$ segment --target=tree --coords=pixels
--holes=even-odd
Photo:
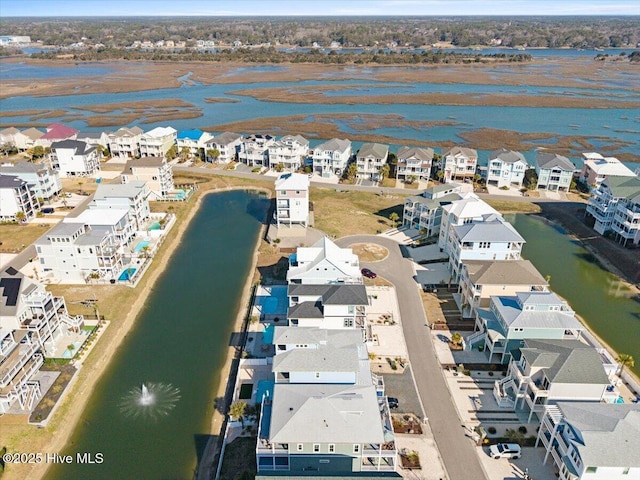
[[[176,145],[174,145],[170,147],[170,149],[166,152],[166,156],[168,160],[172,160],[176,158],[178,154],[178,149]]]
[[[243,428],[244,426],[244,415],[247,408],[247,403],[244,401],[236,401],[230,406],[229,411],[229,415],[241,421]]]
[[[26,218],[26,216],[24,212],[20,211],[16,213],[15,217],[18,222],[21,222],[25,220]]]
[[[436,177],[438,181],[442,181],[442,180],[444,176],[444,172],[442,170],[438,170],[436,173]]]
[[[414,184],[416,182],[417,178],[417,176],[415,175],[409,175],[407,178],[406,183],[410,184]]]
[[[44,147],[40,146],[35,146],[31,151],[31,157],[32,161],[36,159],[42,158],[45,154],[45,150]]]
[[[507,429],[505,433],[505,438],[514,443],[516,443],[520,444],[524,441],[525,437],[525,435],[519,431],[514,429]]]
[[[212,148],[214,149],[208,149],[206,152],[207,159],[208,158],[212,158],[214,162],[216,162],[220,155],[220,151],[216,148]]]
[[[400,217],[399,217],[398,213],[394,212],[391,212],[389,216],[389,218],[393,223],[394,227],[396,227]]]
[[[283,163],[281,162],[275,166],[275,171],[277,172],[281,172],[283,171],[285,167]]]
[[[390,172],[390,167],[388,163],[386,163],[381,167],[380,171],[379,176],[380,174],[380,180],[382,181],[383,179],[388,177]]]
[[[616,360],[620,365],[619,375],[622,375],[623,372],[625,367],[632,368],[635,366],[635,362],[633,356],[629,354],[620,353],[616,358]]]
[[[453,333],[451,338],[451,342],[456,345],[460,345],[462,342],[462,335],[458,332],[454,332],[456,333]]]
[[[357,173],[357,165],[354,161],[348,165],[344,175],[345,179],[346,180],[352,183],[356,179]]]
[[[181,148],[180,154],[180,158],[184,161],[186,161],[191,155],[191,151],[189,147],[185,146]]]

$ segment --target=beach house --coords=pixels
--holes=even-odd
[[[299,247],[296,252],[289,257],[289,265],[287,273],[287,282],[293,284],[312,284],[316,285],[327,284],[356,283],[362,283],[362,277],[360,269],[358,256],[349,248],[340,248],[325,235],[310,247]]]
[[[592,152],[587,153],[583,153],[583,166],[580,173],[580,180],[584,183],[594,188],[598,188],[605,179],[612,176],[623,177],[633,177],[637,175],[615,157],[604,157],[598,153]]]
[[[425,237],[439,236],[443,214],[443,206],[461,199],[461,186],[454,183],[436,185],[424,190],[421,195],[413,196],[406,198],[404,204],[402,222],[404,226],[424,232]]]
[[[282,137],[278,140],[268,145],[268,166],[272,169],[294,172],[304,166],[309,153],[309,142],[303,137],[299,135],[288,135]]]
[[[326,177],[333,175],[342,176],[352,155],[352,145],[350,140],[335,138],[322,143],[313,148],[313,152],[312,156],[313,162],[313,172]]]
[[[423,180],[428,181],[431,174],[431,169],[433,160],[434,152],[432,148],[409,147],[405,146],[399,148],[397,155],[397,178],[402,181],[407,182],[410,180]]]
[[[66,126],[60,123],[55,123],[46,127],[46,132],[38,140],[37,144],[46,147],[52,146],[54,143],[68,140],[76,140],[79,130]]]
[[[171,148],[176,144],[177,132],[173,127],[157,127],[140,135],[139,146],[140,144],[140,155],[143,157],[147,156],[156,157],[164,157]]]
[[[356,155],[357,175],[357,179],[368,180],[375,182],[381,181],[381,174],[382,168],[387,162],[389,147],[386,145],[375,143],[364,143]]]
[[[520,152],[511,151],[504,149],[500,149],[492,152],[489,156],[486,183],[500,188],[505,187],[514,187],[521,188],[523,183],[525,171],[528,165],[526,160]]]
[[[211,140],[213,137],[210,133],[202,131],[198,129],[193,129],[189,130],[182,130],[177,133],[176,142],[179,155],[187,148],[191,156],[193,156],[204,159],[205,155],[205,150],[207,142]]]
[[[144,132],[140,127],[135,126],[129,128],[125,127],[121,128],[114,132],[108,134],[109,139],[108,146],[112,157],[127,158],[132,158],[140,156],[140,140],[141,136]]]
[[[109,136],[110,132],[106,132],[79,132],[76,137],[77,141],[82,141],[91,146],[96,147],[99,151],[103,150],[108,150],[110,140]]]
[[[252,134],[242,140],[238,154],[238,160],[245,164],[253,167],[257,166],[264,167],[268,166],[269,162],[268,152],[268,148],[275,143],[275,139],[272,135]]]
[[[290,227],[294,225],[301,225],[306,228],[309,224],[309,187],[310,183],[307,175],[295,173],[283,173],[275,180],[276,200],[276,208],[275,217],[278,228],[282,225],[286,225]]]
[[[37,198],[47,200],[59,194],[62,190],[62,185],[58,170],[54,170],[43,164],[37,164],[30,162],[19,162],[15,163],[6,163],[0,164],[0,174],[5,175],[12,175],[17,177],[26,182]]]
[[[365,328],[367,324],[366,310],[370,302],[364,284],[326,284],[322,285],[300,284],[289,284],[287,292],[289,300],[289,307],[287,315],[290,326],[297,326],[314,327],[330,329],[355,328]]]
[[[141,157],[143,158],[129,160],[126,165],[121,175],[121,183],[126,184],[135,181],[141,181],[145,182],[147,187],[150,192],[153,199],[162,199],[167,197],[174,189],[173,174],[172,167],[164,157]]]
[[[205,145],[206,161],[211,162],[229,163],[236,160],[241,146],[243,137],[239,134],[231,132],[224,132],[208,140]]]
[[[100,169],[100,161],[97,149],[83,142],[75,140],[66,140],[62,141],[51,143],[50,165],[55,170],[59,170],[61,177],[87,177],[94,176]]]
[[[35,217],[40,207],[38,199],[34,191],[29,188],[28,184],[17,176],[0,174],[0,221],[28,221]]]
[[[552,191],[569,191],[575,169],[573,163],[563,156],[555,154],[538,154],[535,159],[535,168],[538,178],[536,188]]]
[[[442,173],[442,182],[448,183],[457,179],[464,180],[473,180],[476,172],[478,157],[477,151],[473,149],[464,147],[455,146],[443,153],[440,165]]]
[[[150,215],[149,200],[150,192],[145,181],[134,180],[124,184],[99,184],[92,201],[89,205],[89,209],[122,210],[127,210],[133,223],[134,228],[139,231],[144,230],[147,226]]]
[[[45,133],[35,128],[31,127],[14,134],[14,139],[16,148],[20,151],[25,151],[38,145],[40,145],[39,140]]]
[[[5,145],[16,147],[16,136],[21,131],[14,127],[8,127],[0,130],[0,144]]]

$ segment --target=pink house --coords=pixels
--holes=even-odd
[[[66,140],[76,140],[79,130],[66,126],[60,123],[54,123],[46,127],[47,132],[39,139],[39,143],[43,146],[48,147],[54,142]]]

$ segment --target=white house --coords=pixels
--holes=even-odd
[[[309,224],[309,187],[310,183],[307,175],[295,173],[286,173],[281,175],[275,180],[276,200],[276,222],[278,226],[282,225],[286,225],[290,226],[294,224],[302,225],[306,228]]]
[[[53,170],[42,164],[35,164],[31,162],[18,162],[14,164],[10,163],[0,164],[0,174],[16,176],[28,184],[29,189],[33,191],[37,198],[41,198],[47,200],[59,194],[62,190],[62,186],[58,170]]]
[[[408,147],[404,146],[399,148],[397,155],[398,162],[397,165],[397,178],[406,182],[411,177],[415,177],[416,180],[428,180],[430,176],[434,153],[433,148]]]
[[[623,177],[633,177],[637,175],[634,172],[623,164],[615,157],[604,157],[598,153],[592,152],[588,153],[583,153],[583,166],[580,173],[580,179],[585,183],[597,189],[605,179],[612,176]]]
[[[538,154],[535,160],[535,167],[538,179],[536,188],[554,191],[569,191],[575,167],[566,157],[555,154]]]
[[[387,162],[389,147],[386,145],[375,143],[364,143],[356,155],[357,173],[357,177],[360,179],[371,180],[376,182],[381,180],[381,176],[380,173],[382,168]]]
[[[8,145],[16,147],[16,135],[20,133],[18,129],[14,127],[11,127],[0,130],[0,144],[4,145]]]
[[[113,157],[128,158],[133,158],[140,155],[140,141],[141,135],[145,132],[140,128],[136,126],[128,128],[126,127],[121,128],[116,131],[108,134],[109,140],[108,145],[110,152]]]
[[[14,139],[16,148],[20,151],[25,151],[38,145],[39,140],[44,134],[44,132],[32,127],[19,132],[14,134]]]
[[[172,167],[164,157],[143,157],[138,159],[129,160],[126,165],[121,175],[121,181],[123,185],[135,181],[141,181],[145,182],[152,196],[156,199],[164,199],[169,193],[174,191],[174,187]]]
[[[109,132],[79,132],[76,139],[79,141],[82,141],[91,146],[96,147],[101,147],[108,150],[110,139]]]
[[[135,234],[135,222],[127,205],[122,208],[105,209],[99,208],[88,208],[75,217],[67,216],[62,223],[79,224],[84,225],[91,229],[104,230],[108,231],[120,245],[125,245],[131,242]]]
[[[476,150],[469,148],[456,146],[443,153],[441,163],[442,172],[443,172],[442,182],[448,183],[457,179],[466,180],[472,180],[476,173],[478,155]]]
[[[521,188],[523,183],[525,171],[528,165],[526,160],[520,152],[511,151],[504,149],[493,151],[489,156],[487,172],[487,184],[496,186],[500,188],[505,187],[513,187]]]
[[[277,141],[268,146],[268,154],[269,168],[274,169],[280,165],[284,170],[292,172],[299,170],[304,165],[309,152],[309,142],[303,137],[299,135],[292,136],[288,135],[282,137]]]
[[[205,147],[206,161],[211,162],[215,161],[223,163],[229,163],[236,160],[243,139],[242,135],[231,132],[224,132],[207,141]],[[210,156],[207,152],[216,150],[218,153],[217,157]]]
[[[324,284],[357,283],[362,283],[362,277],[360,269],[358,256],[353,253],[352,249],[339,247],[327,237],[323,237],[310,247],[299,247],[296,252],[289,257],[289,267],[287,273],[287,281],[290,283],[319,285]]]
[[[637,440],[640,436],[640,404],[617,404],[611,405],[600,403],[562,402],[546,408],[537,437],[536,446],[542,444],[545,450],[544,464],[550,459],[556,467],[559,480],[628,480],[640,478],[640,459]]]
[[[314,172],[326,177],[333,175],[340,176],[343,174],[352,155],[352,145],[350,140],[335,138],[318,145],[313,149],[313,170]]]
[[[164,157],[170,148],[175,145],[177,136],[177,131],[171,127],[156,127],[140,136],[140,156]]]
[[[250,166],[268,166],[268,148],[275,143],[275,139],[272,135],[253,134],[243,139],[238,154],[238,160]]]
[[[290,326],[304,326],[331,329],[354,328],[366,328],[366,309],[369,304],[369,299],[364,284],[329,284],[321,285],[299,284],[289,284],[288,288],[289,306],[287,316]]]
[[[94,176],[100,169],[100,161],[98,153],[95,147],[90,146],[83,142],[75,140],[66,140],[57,142],[51,144],[50,162],[53,169],[58,169],[61,177],[83,177]]]
[[[424,230],[424,233],[427,237],[438,236],[440,231],[443,214],[443,206],[449,205],[453,202],[461,199],[461,186],[454,183],[450,183],[432,186],[425,190],[421,195],[409,197],[405,199],[402,221],[404,226],[420,230]]]
[[[150,211],[148,197],[150,196],[150,192],[144,181],[135,180],[124,184],[107,184],[101,183],[98,187],[95,193],[92,201],[89,205],[89,209],[128,210],[134,225],[135,229],[139,231],[145,230],[150,216]]]
[[[15,221],[21,219],[27,221],[34,218],[40,207],[37,197],[25,181],[16,176],[0,174],[0,221]]]

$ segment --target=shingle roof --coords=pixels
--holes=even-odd
[[[364,143],[360,149],[357,155],[358,158],[366,157],[367,156],[371,156],[375,158],[379,158],[386,159],[388,154],[389,147],[386,145],[375,143]]]
[[[128,128],[126,127],[122,127],[112,134],[115,137],[131,137],[135,136],[140,135],[144,132],[143,131],[142,129],[136,126]]]
[[[560,155],[554,154],[539,154],[536,158],[536,162],[540,168],[548,169],[559,168],[566,171],[574,171],[576,166],[565,157]]]
[[[61,141],[52,143],[51,148],[52,150],[61,149],[73,149],[80,153],[84,154],[89,153],[95,150],[95,146],[90,146],[86,143],[81,141],[75,140],[65,140]]]
[[[41,138],[44,134],[43,132],[37,129],[32,127],[25,130],[21,131],[22,134],[26,136],[32,140],[37,140]]]
[[[498,220],[493,221],[473,222],[466,224],[452,227],[454,231],[462,242],[518,242],[525,243],[525,239],[507,222],[503,222]]]
[[[220,145],[227,145],[237,140],[242,138],[242,135],[236,133],[230,132],[223,132],[210,140],[206,143],[214,143]]]
[[[164,157],[155,157],[151,156],[149,157],[142,157],[138,159],[133,159],[128,161],[126,165],[126,170],[131,172],[131,168],[140,167],[160,167],[166,165],[166,161]]]
[[[462,262],[466,268],[469,278],[474,285],[548,285],[548,283],[536,269],[530,261],[526,260],[511,260],[491,261],[467,260]]]
[[[321,296],[323,305],[368,305],[368,298],[365,286],[361,284],[353,285],[318,285],[296,284],[290,284],[288,287],[288,296]]]
[[[399,161],[406,160],[413,157],[424,162],[430,163],[433,159],[434,152],[432,148],[428,148],[412,147],[402,146],[398,151],[397,157]]]
[[[455,146],[443,153],[443,157],[454,156],[460,154],[468,158],[477,158],[477,150],[465,147]]]
[[[308,176],[304,174],[294,173],[284,173],[277,178],[275,182],[275,186],[276,190],[308,190],[310,182]]]
[[[603,185],[606,185],[609,189],[614,197],[621,198],[632,199],[640,194],[640,177],[610,176],[603,181]]]
[[[498,159],[505,163],[514,163],[518,161],[523,162],[526,166],[527,162],[525,158],[522,153],[503,149],[496,150],[491,153],[489,157],[489,161],[496,159]]]
[[[75,135],[79,132],[79,130],[69,127],[59,123],[55,123],[47,126],[47,132],[41,137],[44,139],[54,140],[57,139],[66,139]]]
[[[330,140],[320,144],[315,147],[314,150],[333,151],[346,152],[351,146],[351,141],[347,139],[342,139],[334,138]]]
[[[0,174],[0,188],[13,189],[18,188],[26,184],[26,182],[22,180],[18,177],[13,175]]]
[[[131,181],[125,184],[105,184],[103,183],[99,184],[94,195],[94,199],[113,198],[134,198],[142,192],[144,191],[147,182],[135,180],[137,181]]]
[[[31,163],[33,162],[22,161],[24,162],[18,162],[14,164],[10,164],[0,165],[0,173],[4,174],[27,173],[35,173],[48,170],[48,167],[46,165]]]
[[[313,302],[310,301],[306,302],[302,302],[289,308],[288,310],[287,317],[290,319],[296,319],[305,318],[316,319],[320,319],[324,318],[323,308],[321,302]]]

